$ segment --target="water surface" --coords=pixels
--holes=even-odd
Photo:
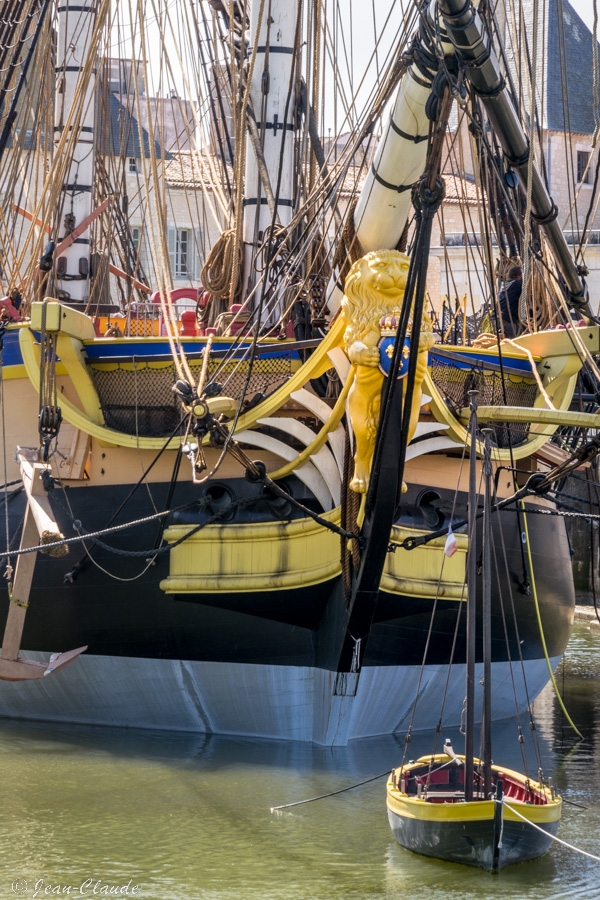
[[[150,900],[238,900],[375,900],[469,898],[600,898],[600,864],[556,844],[545,858],[506,869],[498,875],[416,856],[395,845],[387,822],[384,778],[340,795],[272,815],[270,807],[333,791],[390,769],[402,759],[403,739],[388,738],[359,742],[347,748],[325,749],[309,745],[19,722],[0,721],[0,759],[2,775],[0,900],[57,896],[134,896]],[[544,772],[552,777],[564,799],[585,808],[566,803],[559,836],[581,848],[600,856],[600,627],[577,626],[557,678],[568,709],[585,737],[579,742],[564,720],[550,688],[536,702],[537,733]],[[495,728],[494,761],[522,769],[515,720]],[[432,751],[432,735],[423,733],[412,738],[410,758]],[[527,759],[533,777],[537,770],[527,720],[522,721],[527,737]],[[456,749],[462,749],[460,735],[448,729]]]

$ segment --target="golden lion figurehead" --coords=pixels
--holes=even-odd
[[[347,349],[354,341],[362,339],[372,328],[378,328],[380,320],[383,316],[396,312],[401,308],[410,262],[408,255],[395,250],[381,250],[370,252],[354,263],[346,280],[342,310],[348,326],[344,338]]]

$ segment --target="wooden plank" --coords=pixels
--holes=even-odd
[[[48,467],[38,463],[32,463],[21,456],[20,465],[24,488],[28,498],[28,510],[30,510],[38,530],[39,542],[36,535],[35,543],[47,541],[48,543],[64,539],[57,524],[41,479],[41,475]],[[68,547],[63,548],[55,548],[52,555],[67,555]]]
[[[553,410],[545,408],[539,408],[500,406],[480,406],[477,410],[478,420],[482,422],[521,422],[535,424],[562,425],[566,426],[592,428],[596,429],[600,428],[600,415],[575,411],[569,411]],[[468,408],[462,408],[459,415],[463,419],[469,419],[470,412]]]
[[[3,659],[12,660],[17,660],[21,644],[22,635],[33,577],[37,553],[30,553],[19,556],[16,564],[11,597],[0,655]],[[35,519],[28,504],[24,521],[20,549],[38,545],[38,532]]]

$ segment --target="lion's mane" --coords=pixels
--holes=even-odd
[[[347,350],[355,341],[363,339],[369,331],[379,328],[381,318],[394,312],[398,312],[401,298],[387,298],[373,286],[373,276],[369,264],[372,260],[385,261],[396,261],[399,257],[408,258],[394,250],[371,251],[353,264],[345,283],[345,294],[342,303],[342,310],[347,324],[344,339]]]
[[[403,295],[394,298],[386,297],[373,285],[373,274],[369,266],[371,260],[395,261],[399,258],[408,259],[405,255],[395,250],[372,251],[354,263],[346,280],[344,297],[342,303],[342,310],[347,326],[344,335],[344,343],[347,351],[354,342],[361,340],[372,330],[379,330],[381,319],[394,313],[398,314],[402,303]],[[424,311],[420,331],[419,350],[428,350],[434,342],[430,317]],[[409,333],[412,325],[412,313],[409,322]]]

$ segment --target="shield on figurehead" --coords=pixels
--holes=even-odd
[[[389,376],[391,360],[393,355],[398,323],[397,316],[384,316],[380,322],[381,338],[378,344],[380,355],[379,370],[383,373],[385,377]],[[408,362],[410,351],[410,337],[406,336],[404,340],[404,345],[402,349],[400,364],[398,372],[398,380],[406,377],[408,370]]]

